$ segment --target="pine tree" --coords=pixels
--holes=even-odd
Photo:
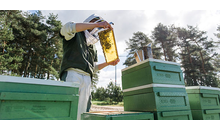
[[[215,71],[218,75],[217,77],[218,87],[220,87],[220,73],[219,75],[220,72],[220,54],[216,54],[218,55],[214,58],[213,59],[213,63],[215,70]],[[219,49],[220,39],[220,24],[217,28],[217,30],[218,32],[214,34],[218,39],[219,40],[215,42],[217,47],[216,46],[216,50],[219,50],[220,48]]]
[[[51,74],[57,78],[59,78],[58,71],[56,71],[60,69],[60,65],[62,57],[62,42],[60,37],[59,36],[59,32],[61,28],[62,24],[61,22],[57,20],[58,16],[59,15],[50,14],[46,22],[48,24],[47,29],[47,39],[45,45],[44,52],[45,52],[44,56],[45,56],[43,60],[45,60],[46,66],[47,79],[49,79]]]
[[[1,62],[0,66],[1,72],[10,72],[22,76],[26,77],[43,78],[47,75],[47,79],[54,77],[58,78],[58,72],[60,68],[61,61],[62,55],[62,45],[61,40],[59,36],[59,31],[61,27],[61,22],[57,20],[57,15],[50,14],[50,16],[46,19],[46,17],[42,15],[41,11],[38,11],[35,13],[30,14],[29,12],[25,12],[14,10],[8,10],[4,11],[0,11],[1,19],[0,18],[1,24],[1,30],[0,43],[1,57],[0,55]],[[43,23],[45,19],[47,23]]]
[[[9,72],[7,73],[11,72],[12,74],[17,73],[18,68],[22,65],[21,64],[20,62],[23,60],[22,57],[23,49],[19,47],[20,46],[16,43],[12,42],[15,38],[16,37],[14,33],[13,34],[13,30],[12,26],[14,26],[18,21],[14,19],[18,19],[21,18],[20,11],[14,10],[1,10],[0,13],[0,20],[1,24],[0,29],[0,67],[0,73]]]
[[[155,44],[161,46],[161,47],[163,50],[163,54],[165,61],[176,61],[177,54],[175,53],[175,49],[173,48],[177,45],[175,45],[177,38],[174,25],[172,25],[169,27],[162,25],[164,24],[159,23],[154,29],[154,31],[152,31],[152,37],[154,41]]]
[[[211,41],[207,41],[207,36],[205,36],[206,32],[198,30],[198,28],[196,27],[188,26],[188,28],[187,29],[183,28],[177,28],[179,41],[178,46],[180,46],[181,50],[180,54],[181,58],[181,63],[184,70],[186,84],[190,86],[199,85],[211,86],[216,87],[217,85],[215,74],[213,72],[214,69],[212,64],[211,63],[211,58],[217,54],[213,53],[213,49],[212,48],[214,47],[212,39]]]

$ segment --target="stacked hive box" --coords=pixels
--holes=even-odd
[[[153,113],[147,112],[131,112],[121,111],[123,112],[115,111],[101,111],[97,112],[92,112],[84,113],[82,114],[81,119],[86,120],[154,120],[154,118]]]
[[[128,67],[122,70],[122,85],[124,96],[124,111],[132,111],[153,112],[156,120],[175,120],[173,119],[182,120],[191,120],[192,118],[191,110],[190,109],[188,97],[185,88],[182,72],[178,63],[158,60],[154,59],[148,59],[134,65]]]
[[[219,120],[220,118],[220,112],[219,95],[219,88],[208,87],[202,86],[190,86],[185,88],[188,94],[190,106],[191,107],[192,115],[194,120]]]
[[[27,119],[40,120],[44,119],[49,120],[55,119],[57,120],[66,119],[64,120],[71,119],[77,119],[78,99],[78,95],[79,83],[70,83],[64,82],[35,79],[17,77],[7,76],[0,76],[0,119],[5,120],[10,120],[8,119],[16,120],[14,119],[23,120]]]

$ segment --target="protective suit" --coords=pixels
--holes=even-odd
[[[75,22],[67,22],[61,29],[60,33],[63,38],[64,38],[63,43],[65,47],[66,48],[63,48],[70,52],[66,52],[72,55],[65,55],[64,60],[66,61],[63,61],[61,67],[69,64],[70,60],[71,61],[70,66],[74,64],[79,65],[77,64],[82,64],[82,65],[74,67],[63,67],[66,70],[62,72],[61,76],[61,80],[63,80],[67,82],[76,82],[80,83],[79,92],[79,100],[78,107],[77,120],[81,120],[81,114],[89,111],[91,104],[91,91],[90,89],[92,84],[91,82],[91,78],[92,76],[91,71],[86,72],[84,68],[81,66],[89,66],[89,68],[94,67],[93,71],[94,70],[98,67],[93,63],[97,62],[97,56],[94,43],[98,42],[98,38],[94,35],[98,30],[98,28],[95,28],[90,32],[86,30],[84,32],[76,32],[75,26]],[[90,16],[84,21],[84,23],[89,22],[92,20],[94,22],[98,22],[104,19],[95,14],[94,14]],[[87,57],[94,60],[95,61],[91,61],[84,57]],[[85,37],[82,37],[84,33]],[[86,50],[86,53],[82,51]],[[66,54],[65,51],[64,49],[64,54]],[[81,57],[83,58],[79,59],[77,59]],[[78,61],[80,62],[76,63],[74,63]],[[82,53],[77,53],[80,52]],[[81,56],[76,56],[79,55]]]

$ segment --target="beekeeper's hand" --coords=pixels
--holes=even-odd
[[[105,29],[106,28],[108,28],[112,30],[113,29],[111,25],[106,21],[97,23],[99,28],[100,27],[101,27]]]
[[[120,63],[120,59],[117,59],[113,61],[107,64],[109,65],[113,65],[114,66],[118,64],[119,61]]]

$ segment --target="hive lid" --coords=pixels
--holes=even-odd
[[[139,65],[142,64],[143,64],[150,61],[152,62],[156,62],[161,63],[175,65],[180,66],[180,64],[175,62],[167,61],[160,60],[151,58],[145,60],[130,66],[126,68],[122,69],[122,71],[124,71]]]
[[[66,82],[58,81],[48,80],[38,79],[28,78],[20,77],[8,76],[0,75],[0,82],[4,82],[17,83],[34,84],[45,85],[62,86],[70,87],[74,87],[78,88],[79,87],[79,83],[75,82]]]

